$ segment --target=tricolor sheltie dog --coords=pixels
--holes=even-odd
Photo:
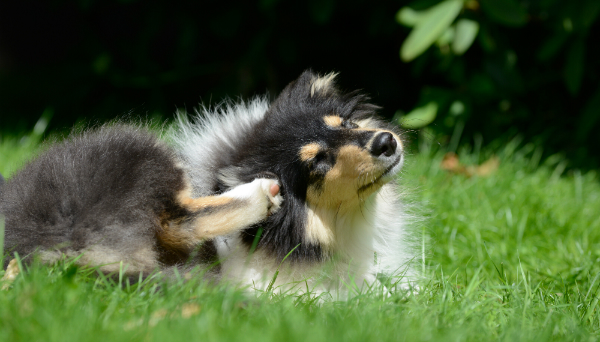
[[[121,271],[132,277],[159,271],[168,274],[173,270],[261,289],[269,288],[290,291],[330,292],[335,296],[345,296],[385,279],[405,285],[417,277],[410,264],[416,254],[409,241],[404,209],[395,180],[403,164],[403,142],[395,127],[376,118],[377,107],[367,102],[368,98],[358,92],[342,93],[334,85],[335,74],[320,76],[307,70],[271,103],[262,97],[247,103],[223,105],[212,111],[204,110],[191,120],[181,115],[162,140],[153,132],[139,126],[118,124],[105,126],[79,134],[49,148],[0,187],[0,212],[5,218],[5,251],[27,260],[35,256],[45,262],[53,262],[64,256],[77,258],[78,264],[98,266],[105,273]]]

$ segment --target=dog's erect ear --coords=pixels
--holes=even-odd
[[[325,96],[330,94],[334,94],[336,92],[334,80],[338,73],[331,72],[323,76],[317,75],[312,75],[310,83],[310,97],[321,96]]]
[[[338,73],[332,72],[324,75],[320,75],[309,69],[301,74],[296,80],[288,84],[272,104],[266,115],[267,116],[287,116],[293,118],[300,118],[304,115],[314,115],[315,117],[335,114],[340,117],[358,120],[369,118],[376,114],[378,107],[369,103],[369,97],[360,93],[359,91],[353,91],[345,93],[339,90],[335,83],[335,79]],[[302,122],[298,122],[297,125],[302,125]]]
[[[337,91],[335,87],[335,78],[338,73],[333,72],[323,75],[323,76],[313,72],[312,70],[308,69],[301,74],[296,80],[292,82],[282,91],[281,96],[288,97],[292,97],[298,99],[310,97],[311,98],[321,96],[334,95]]]

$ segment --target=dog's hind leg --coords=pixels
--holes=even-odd
[[[191,198],[187,193],[182,193],[178,198],[178,202],[189,214],[182,218],[162,225],[163,231],[157,235],[165,247],[180,250],[189,249],[203,241],[212,239],[218,236],[223,236],[248,227],[262,221],[279,209],[283,199],[279,192],[280,188],[277,180],[261,178],[248,183],[240,185],[220,195],[197,198]]]

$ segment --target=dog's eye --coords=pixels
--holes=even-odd
[[[343,120],[341,124],[341,127],[349,129],[354,129],[360,127],[355,123],[354,122],[347,120]]]

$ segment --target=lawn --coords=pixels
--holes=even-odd
[[[375,289],[345,302],[319,302],[312,298],[269,293],[251,294],[231,288],[210,286],[198,281],[166,283],[151,278],[138,285],[122,284],[98,275],[94,270],[77,268],[67,261],[53,266],[36,266],[19,276],[10,289],[0,292],[0,341],[191,341],[259,340],[264,341],[471,341],[503,340],[548,341],[596,341],[599,335],[600,319],[598,301],[600,293],[600,185],[596,172],[565,171],[566,161],[557,155],[541,161],[541,148],[514,140],[479,150],[464,148],[458,152],[462,165],[477,165],[497,154],[500,166],[480,176],[468,176],[442,169],[443,148],[420,145],[409,157],[400,179],[407,190],[406,199],[422,219],[415,224],[415,236],[422,244],[424,278],[417,295],[398,291],[388,296]],[[39,138],[33,135],[25,138],[4,138],[0,143],[0,174],[9,175],[38,149]]]

